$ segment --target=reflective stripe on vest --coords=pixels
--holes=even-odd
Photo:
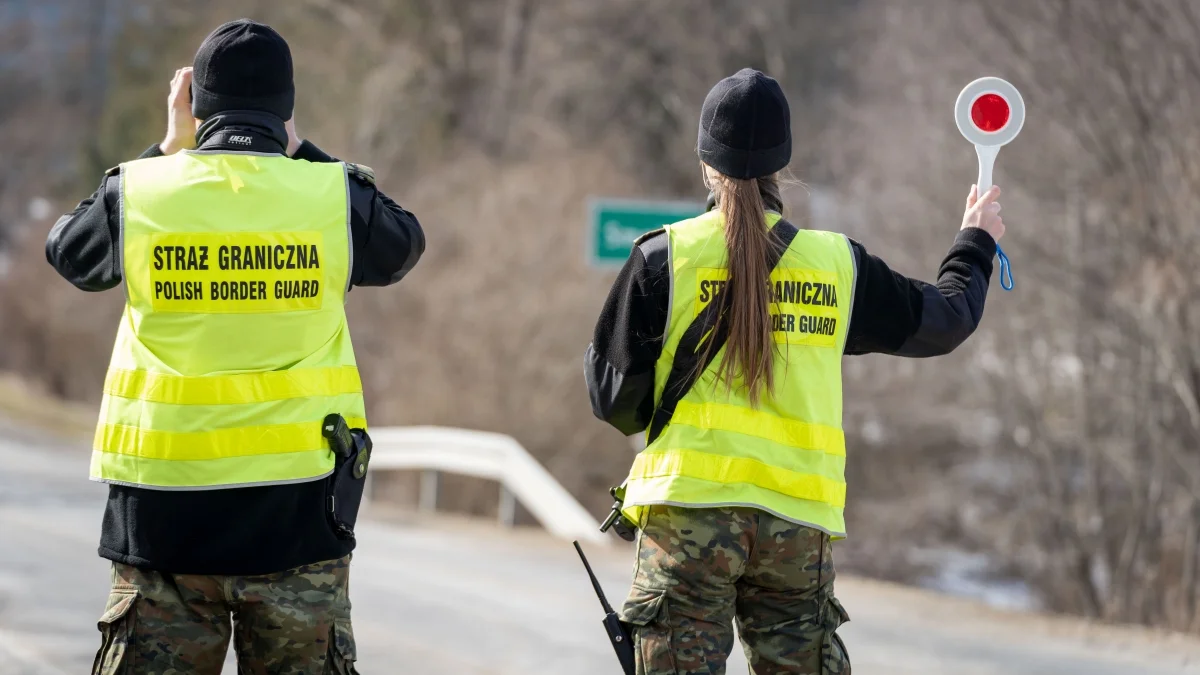
[[[311,481],[330,474],[334,457],[321,433],[321,421],[332,411],[344,415],[351,426],[365,427],[365,406],[343,306],[352,263],[346,169],[339,163],[316,164],[274,155],[184,153],[126,163],[121,168],[121,247],[127,301],[109,366],[91,463],[93,480],[152,488],[189,490]]]
[[[625,486],[625,516],[639,523],[645,505],[666,504],[692,507],[745,506],[762,509],[794,522],[819,529],[839,538],[845,536],[845,442],[842,426],[841,362],[851,314],[856,269],[848,240],[841,234],[801,230],[771,277],[771,318],[776,347],[773,396],[763,396],[757,408],[751,405],[741,386],[729,391],[715,380],[723,350],[679,404],[665,431],[636,458]],[[700,310],[719,295],[728,276],[722,214],[715,211],[667,227],[671,272],[671,308],[662,354],[656,366],[656,399],[660,398],[681,338]],[[768,213],[768,226],[774,226],[780,216]]]

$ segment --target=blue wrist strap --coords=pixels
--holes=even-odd
[[[1000,265],[1000,281],[1002,288],[1006,291],[1012,291],[1014,285],[1010,262],[1008,257],[997,244],[996,251]]]

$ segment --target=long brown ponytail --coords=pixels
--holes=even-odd
[[[723,304],[720,322],[727,322],[728,334],[724,357],[717,369],[718,382],[724,381],[729,391],[739,378],[752,405],[757,405],[763,389],[770,395],[774,390],[773,371],[774,341],[771,323],[768,254],[776,240],[766,225],[766,208],[782,209],[777,175],[751,179],[734,179],[706,166],[704,170],[724,218],[725,241],[728,254],[728,284],[718,300]]]

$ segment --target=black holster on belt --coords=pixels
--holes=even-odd
[[[322,434],[328,441],[335,456],[335,469],[326,482],[326,513],[331,527],[339,539],[349,540],[354,538],[354,528],[365,489],[365,479],[373,445],[365,429],[350,429],[342,415],[334,413],[327,416],[323,422]]]

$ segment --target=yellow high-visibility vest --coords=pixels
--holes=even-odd
[[[121,165],[121,254],[127,302],[116,337],[89,469],[93,480],[158,489],[200,489],[302,482],[318,479],[332,472],[335,458],[321,432],[325,415],[340,412],[352,427],[365,427],[365,405],[343,305],[352,266],[347,176],[344,164],[297,161],[281,155],[184,152]]]
[[[848,240],[839,233],[800,230],[771,276],[771,317],[777,351],[774,360],[774,396],[762,396],[757,407],[752,406],[739,379],[730,392],[715,376],[725,352],[724,348],[679,403],[669,424],[635,459],[625,487],[624,516],[640,524],[644,505],[663,504],[691,507],[752,506],[840,538],[845,536],[845,442],[842,427],[842,393],[841,364],[852,308],[856,269]],[[656,365],[656,400],[660,400],[682,336],[700,311],[718,295],[728,275],[722,213],[714,211],[668,226],[671,284],[670,314],[662,353]],[[773,227],[781,216],[768,212],[767,225]]]

